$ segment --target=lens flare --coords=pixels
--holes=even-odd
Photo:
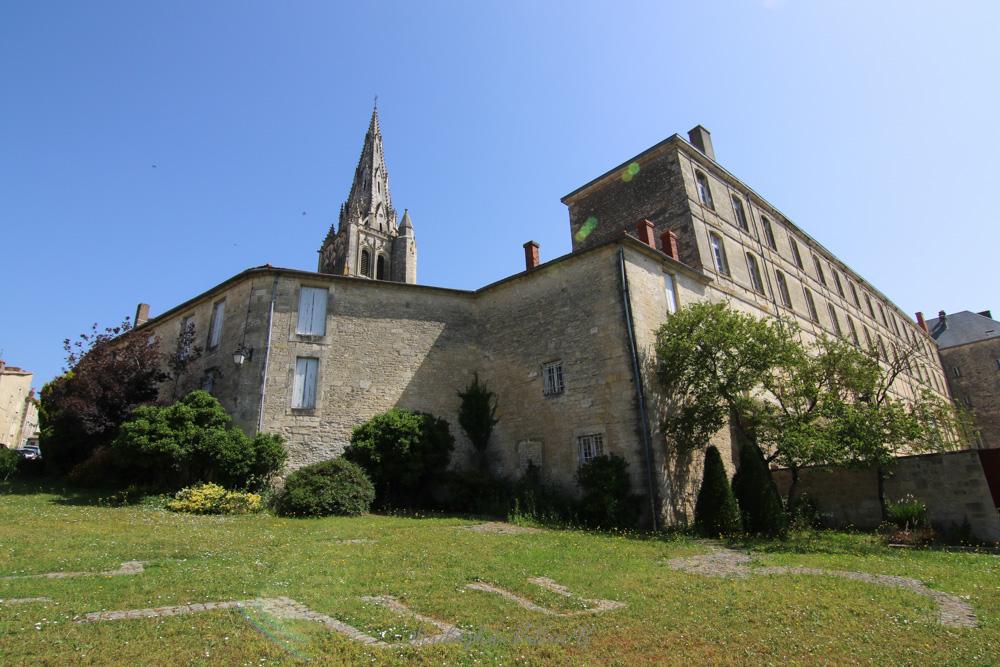
[[[636,162],[632,162],[625,168],[621,175],[621,180],[625,182],[629,182],[639,173],[640,169],[640,165]]]
[[[581,242],[587,238],[591,234],[598,224],[598,219],[592,216],[587,218],[579,230],[575,233],[575,241]]]

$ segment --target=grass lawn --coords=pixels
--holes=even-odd
[[[765,575],[730,580],[677,571],[664,565],[668,559],[708,552],[709,544],[682,537],[652,539],[558,530],[512,535],[481,533],[461,528],[477,522],[460,518],[367,517],[291,520],[266,515],[218,518],[174,514],[151,506],[101,507],[89,497],[18,486],[0,488],[0,577],[64,571],[99,572],[117,569],[124,561],[144,561],[144,572],[125,576],[0,579],[0,664],[226,664],[456,663],[601,664],[996,664],[1000,659],[1000,556],[884,548],[867,535],[839,533],[797,534],[784,543],[764,542],[751,545],[755,565],[802,566],[915,577],[934,589],[967,597],[978,618],[978,628],[944,627],[937,622],[935,602],[912,592],[830,577]],[[86,613],[235,600],[286,597],[389,643],[435,633],[435,627],[360,598],[389,594],[422,616],[450,623],[465,631],[459,641],[415,647],[372,648],[310,620],[286,618],[255,606],[164,617],[73,623]],[[593,615],[557,616],[526,609],[498,595],[463,588],[479,579],[557,611],[578,611],[587,607],[579,598],[614,600],[627,606]],[[580,597],[570,598],[529,582],[528,577],[548,577]],[[39,597],[52,601],[10,604],[7,599]]]

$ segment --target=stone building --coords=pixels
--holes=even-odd
[[[949,315],[940,310],[938,318],[926,320],[929,333],[936,343],[951,392],[956,401],[971,411],[979,438],[978,445],[985,448],[1000,448],[1000,322],[993,319],[990,310],[979,312],[963,311]]]
[[[8,365],[0,359],[0,446],[13,449],[22,447],[27,441],[38,437],[38,415],[32,383],[33,373],[24,369]]]
[[[458,392],[476,373],[497,393],[499,422],[492,442],[497,470],[514,477],[533,461],[552,482],[574,490],[577,466],[599,454],[615,453],[628,460],[634,488],[646,496],[653,516],[681,524],[689,519],[700,474],[700,461],[676,457],[660,437],[658,412],[663,406],[650,372],[655,331],[679,306],[701,300],[724,300],[760,316],[794,317],[810,335],[826,332],[878,350],[885,358],[906,346],[919,349],[919,360],[895,387],[905,397],[922,387],[947,392],[932,340],[885,297],[715,161],[707,131],[696,127],[688,142],[676,134],[566,196],[574,251],[542,264],[536,242],[525,243],[525,270],[474,291],[415,285],[415,245],[407,213],[397,225],[388,186],[377,115],[373,115],[358,168],[336,235],[332,229],[320,251],[319,272],[261,266],[237,275],[148,321],[141,305],[139,329],[157,337],[165,354],[175,345],[182,328],[193,326],[204,350],[172,390],[181,393],[200,386],[214,393],[243,429],[282,433],[287,439],[291,468],[335,456],[347,445],[353,426],[393,406],[426,411],[448,419],[458,442],[456,465],[463,465],[472,448],[458,427]],[[736,455],[727,432],[716,437],[730,468]]]

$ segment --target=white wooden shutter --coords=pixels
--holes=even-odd
[[[305,381],[303,395],[303,407],[310,408],[314,408],[316,404],[316,385],[318,365],[318,359],[306,359],[305,376]]]
[[[311,333],[320,336],[325,335],[326,311],[328,292],[326,289],[312,288],[311,328]]]
[[[293,386],[292,407],[303,407],[303,397],[305,384],[306,368],[308,359],[302,358],[297,358],[296,363],[295,372],[293,382]]]
[[[300,294],[296,332],[302,334],[306,334],[311,333],[312,311],[313,307],[312,288],[302,287],[300,290]]]
[[[214,305],[210,334],[209,347],[216,347],[220,341],[225,308],[225,301],[223,300]]]

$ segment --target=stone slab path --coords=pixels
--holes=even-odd
[[[552,616],[567,617],[601,613],[624,607],[624,603],[609,600],[577,598],[586,605],[586,609],[562,612],[541,606],[526,598],[504,588],[485,582],[480,581],[467,584],[466,589],[496,594],[528,610]],[[567,588],[546,577],[532,577],[527,580],[533,584],[565,597],[572,598],[577,597]]]
[[[9,605],[20,604],[52,602],[52,599],[48,597],[32,597],[30,598],[10,598],[6,599],[0,598],[0,605]]]
[[[129,561],[121,563],[118,569],[100,572],[56,572],[28,575],[13,575],[0,577],[0,580],[7,580],[37,578],[59,579],[64,578],[94,576],[125,576],[137,574],[144,572],[144,563],[140,561]]]
[[[957,596],[928,588],[923,582],[912,578],[889,575],[880,575],[853,571],[831,570],[818,568],[777,566],[750,568],[751,557],[747,554],[727,549],[716,549],[709,554],[668,560],[666,564],[673,569],[705,576],[733,578],[744,578],[751,575],[810,575],[835,577],[908,590],[933,600],[938,606],[938,623],[952,627],[976,627],[977,619],[971,605]]]
[[[454,625],[416,613],[392,596],[363,597],[368,602],[385,607],[399,614],[436,627],[441,632],[433,635],[419,636],[409,641],[388,643],[373,637],[354,627],[325,614],[317,612],[290,598],[284,597],[235,600],[117,611],[93,612],[76,619],[76,624],[146,618],[159,618],[226,609],[255,608],[281,619],[306,620],[316,622],[355,641],[379,648],[390,648],[406,646],[418,646],[458,640],[465,633]]]
[[[461,526],[460,529],[481,533],[507,535],[530,534],[542,532],[540,529],[501,522],[488,522],[484,523],[466,526]]]

